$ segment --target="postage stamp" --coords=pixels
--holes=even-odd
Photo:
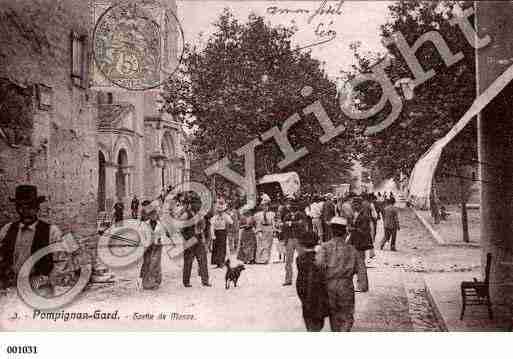
[[[120,1],[111,3],[99,2],[94,2],[92,6],[92,19],[94,23],[93,40],[93,52],[94,60],[93,85],[99,87],[114,86],[129,90],[147,90],[159,87],[165,79],[173,73],[181,59],[183,52],[183,31],[176,15],[173,10],[163,5],[158,1]]]

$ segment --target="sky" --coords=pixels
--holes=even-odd
[[[299,29],[293,39],[294,45],[305,46],[319,44],[311,47],[312,56],[325,63],[325,70],[332,79],[336,79],[340,74],[340,70],[350,70],[353,58],[349,45],[355,41],[361,41],[363,49],[375,52],[385,50],[381,44],[379,34],[379,26],[386,22],[388,14],[387,8],[391,2],[385,1],[244,1],[185,0],[177,2],[177,12],[184,32],[185,42],[202,46],[199,34],[203,32],[203,41],[212,33],[214,28],[212,24],[217,19],[224,8],[228,7],[238,20],[245,21],[252,12],[265,18],[275,25],[280,24],[290,26],[294,22]],[[326,12],[323,14],[315,13],[321,8]],[[334,38],[322,44],[317,43]],[[327,13],[330,9],[332,14]]]

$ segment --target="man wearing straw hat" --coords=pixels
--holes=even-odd
[[[333,217],[330,223],[332,230],[332,239],[328,242],[323,243],[318,250],[316,256],[316,264],[324,271],[324,277],[328,299],[328,312],[330,323],[331,331],[351,331],[354,321],[355,293],[353,281],[353,277],[356,275],[358,279],[358,287],[359,291],[364,292],[368,291],[367,275],[364,261],[355,248],[347,243],[348,232],[347,229],[348,223],[346,218],[340,217]],[[322,329],[322,320],[319,325]]]
[[[37,251],[61,240],[61,232],[57,226],[46,223],[38,218],[41,203],[45,201],[45,196],[38,196],[37,187],[32,185],[21,185],[16,187],[15,198],[9,200],[15,204],[19,217],[18,221],[6,224],[0,231],[0,287],[11,287],[15,285],[17,276],[24,263]],[[54,266],[54,259],[52,255],[46,255],[35,264],[30,273],[29,278],[34,289],[38,289],[41,295],[52,295],[54,290],[52,281]]]

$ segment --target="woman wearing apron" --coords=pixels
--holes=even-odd
[[[251,210],[248,210],[242,214],[240,218],[240,238],[238,246],[238,252],[237,259],[238,259],[246,264],[255,264],[256,240],[254,228],[255,222]]]
[[[262,210],[255,215],[257,245],[255,262],[258,264],[268,264],[270,259],[275,227],[274,224],[275,214],[269,210],[269,205],[271,201],[269,196],[263,193],[262,197],[261,206]]]
[[[145,231],[149,246],[145,249],[143,259],[140,275],[143,289],[150,290],[158,289],[162,280],[162,271],[161,267],[162,255],[162,246],[168,242],[169,240],[166,229],[164,227],[158,219],[160,210],[158,202],[154,201],[143,208],[143,214],[146,220],[142,223],[145,225]]]

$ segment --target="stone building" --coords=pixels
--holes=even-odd
[[[90,87],[90,71],[92,63],[91,41],[93,29],[90,13],[90,2],[81,0],[22,0],[16,1],[0,0],[0,204],[0,225],[16,218],[14,207],[8,199],[13,196],[16,185],[26,183],[37,185],[40,193],[49,199],[43,204],[42,216],[59,225],[64,232],[71,231],[80,237],[93,238],[96,232],[98,211],[111,210],[112,203],[119,197],[128,204],[134,193],[140,198],[154,199],[165,185],[174,185],[188,178],[188,161],[182,147],[182,133],[179,125],[170,118],[158,113],[158,92],[98,91]],[[175,8],[174,0],[165,0]]]
[[[189,162],[183,149],[183,135],[180,125],[167,116],[158,113],[155,100],[159,94],[152,92],[144,93],[122,92],[98,92],[98,207],[99,211],[109,210],[118,198],[122,199],[127,207],[134,194],[139,198],[156,198],[163,187],[174,186],[188,178]]]
[[[0,106],[8,109],[0,111],[0,124],[3,138],[0,142],[0,181],[2,210],[0,221],[4,223],[15,218],[14,207],[7,199],[13,196],[15,185],[23,183],[37,184],[42,195],[46,195],[48,200],[44,205],[43,216],[48,217],[66,231],[72,227],[83,235],[89,235],[95,232],[97,211],[98,159],[96,128],[97,110],[94,93],[88,87],[87,69],[88,55],[77,53],[77,47],[86,48],[91,28],[88,14],[88,2],[79,0],[61,2],[45,0],[28,0],[16,1],[0,0]],[[73,77],[72,60],[74,50],[77,61],[75,65],[77,71]],[[75,42],[75,51],[71,46]]]

